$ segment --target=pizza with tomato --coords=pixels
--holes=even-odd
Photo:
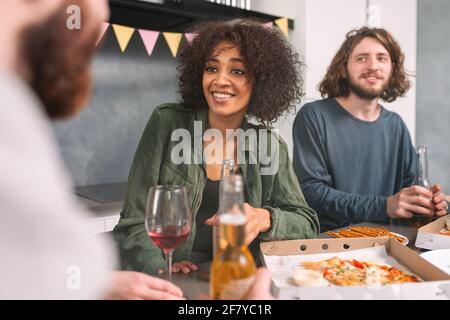
[[[365,286],[369,285],[373,286],[380,285],[399,284],[409,282],[421,282],[416,276],[408,274],[394,267],[377,264],[370,262],[354,260],[344,260],[337,257],[334,257],[327,260],[316,262],[304,262],[300,263],[301,267],[308,270],[313,270],[321,273],[326,280],[332,284],[340,286],[356,286],[361,285]]]

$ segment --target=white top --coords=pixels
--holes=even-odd
[[[90,216],[75,200],[71,194],[70,181],[62,163],[50,125],[39,101],[26,85],[13,75],[0,72],[0,299],[92,299],[104,297],[108,282],[108,270],[113,269],[115,253],[112,244],[105,239],[91,234],[81,222]]]

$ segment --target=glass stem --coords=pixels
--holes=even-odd
[[[168,281],[171,282],[172,282],[172,251],[169,251],[165,252],[166,259],[168,270]]]

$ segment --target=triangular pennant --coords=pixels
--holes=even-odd
[[[128,45],[135,30],[134,28],[113,24],[113,28],[120,46],[122,52],[126,52],[125,51]]]
[[[190,43],[194,40],[197,35],[196,33],[186,33],[185,36],[188,42]]]
[[[272,29],[273,27],[273,22],[266,22],[268,23],[264,23],[263,26],[264,27],[268,29]]]
[[[285,35],[287,38],[288,36],[288,19],[286,18],[280,18],[275,20],[276,25],[278,26]]]
[[[182,38],[182,33],[176,33],[168,32],[164,32],[163,34],[167,42],[173,56],[174,57],[176,57],[178,49],[179,46]]]
[[[146,48],[148,55],[151,56],[159,36],[159,32],[155,31],[147,30],[139,30],[140,35]]]
[[[99,36],[97,40],[96,45],[100,44],[99,43],[102,39],[104,35],[108,29],[110,25],[109,23],[105,22],[103,22],[101,27]]]

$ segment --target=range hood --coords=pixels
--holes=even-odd
[[[111,12],[110,23],[119,24],[130,26],[136,28],[148,29],[158,31],[183,32],[191,26],[201,21],[225,19],[229,19],[243,17],[255,17],[267,21],[273,21],[281,17],[266,14],[218,4],[202,0],[183,0],[183,2],[155,0],[109,0]],[[294,29],[294,21],[289,18],[288,23],[289,29]]]

